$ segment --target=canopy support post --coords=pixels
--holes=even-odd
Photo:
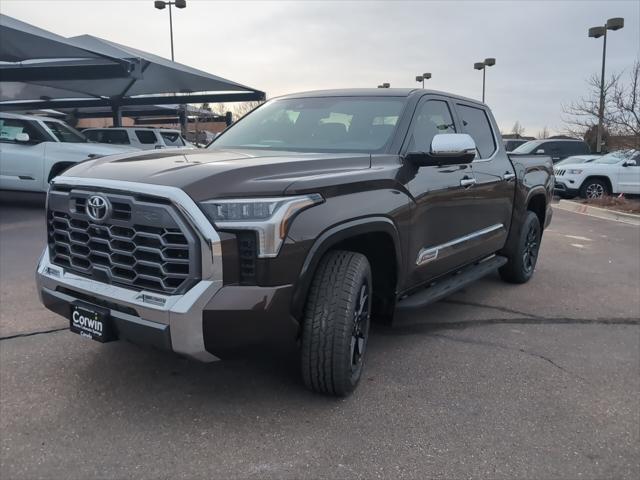
[[[120,109],[120,105],[118,104],[112,104],[111,109],[112,107],[112,114],[113,126],[116,127],[121,127],[122,125],[122,113]]]

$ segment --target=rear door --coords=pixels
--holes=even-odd
[[[476,183],[468,189],[470,200],[466,208],[465,217],[468,238],[465,242],[465,261],[470,261],[493,253],[502,248],[505,243],[511,220],[515,191],[516,179],[515,172],[502,143],[498,141],[499,137],[495,121],[487,108],[477,104],[457,101],[456,111],[464,133],[468,133],[475,140],[477,151],[476,158],[471,166]]]
[[[437,276],[448,272],[465,263],[466,253],[460,248],[462,240],[470,231],[468,213],[474,201],[471,191],[463,185],[474,178],[470,164],[443,166],[427,166],[419,167],[410,162],[405,162],[400,177],[413,198],[415,205],[412,217],[407,259],[408,285],[413,285],[425,282]],[[428,95],[422,98],[415,111],[409,131],[403,147],[403,153],[430,151],[432,139],[436,134],[460,132],[454,123],[453,106],[446,97]]]

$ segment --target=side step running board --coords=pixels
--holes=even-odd
[[[467,285],[489,274],[506,263],[507,259],[501,256],[495,256],[478,263],[464,268],[458,272],[444,279],[397,302],[396,308],[399,310],[408,310],[417,309],[440,300],[452,294]]]

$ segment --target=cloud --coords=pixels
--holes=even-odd
[[[611,34],[608,43],[607,68],[610,73],[628,68],[639,54],[640,36],[640,2],[544,1],[429,1],[407,2],[395,1],[251,2],[247,1],[221,2],[189,0],[187,9],[174,11],[175,60],[265,91],[271,96],[303,90],[347,87],[370,87],[386,81],[397,87],[416,87],[415,76],[426,71],[434,74],[427,87],[477,98],[481,96],[481,73],[473,69],[473,63],[488,57],[496,57],[497,64],[487,70],[487,100],[501,126],[508,131],[517,119],[532,135],[546,125],[553,130],[561,129],[561,105],[587,92],[584,79],[600,69],[602,41],[587,38],[587,29],[615,16],[625,17],[626,28]],[[88,33],[169,57],[168,12],[154,9],[151,1],[56,1],[27,1],[3,1],[3,13],[67,36]]]

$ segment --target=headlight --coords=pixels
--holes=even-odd
[[[276,257],[286,236],[289,225],[297,213],[312,206],[323,202],[323,198],[318,194],[298,196],[237,199],[222,199],[205,201],[200,204],[204,212],[216,227],[220,229],[237,230],[255,230],[258,235],[258,257],[265,258]]]
[[[568,169],[567,172],[567,174],[580,174],[584,171],[580,169]]]

